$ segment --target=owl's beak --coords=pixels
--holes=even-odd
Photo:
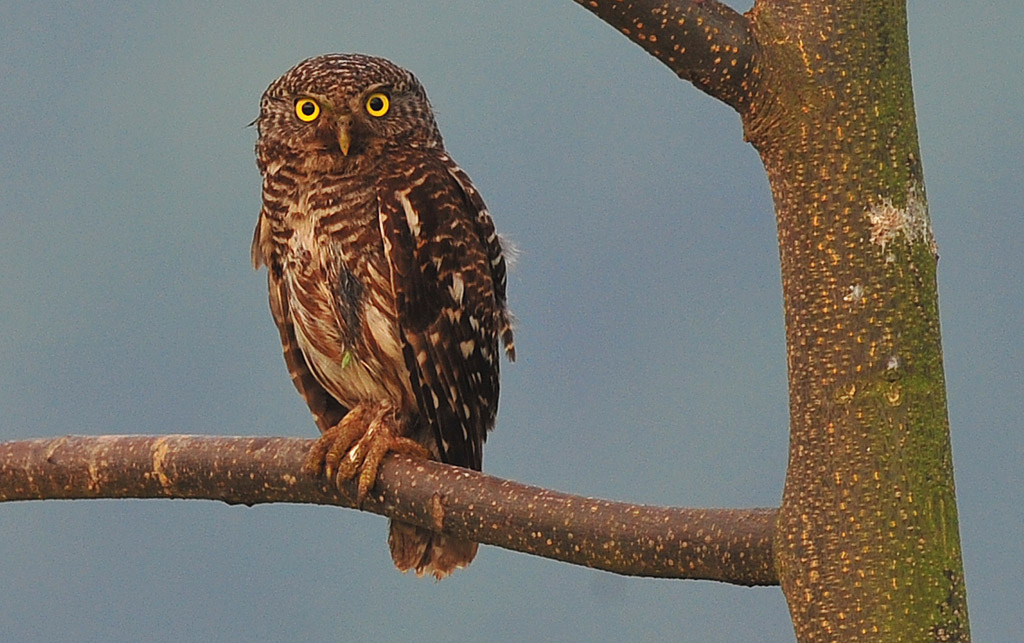
[[[348,116],[342,116],[337,119],[337,127],[336,132],[338,143],[343,155],[347,156],[351,145],[351,135],[350,131],[351,127],[351,118]]]

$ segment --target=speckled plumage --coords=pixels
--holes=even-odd
[[[496,417],[499,387],[499,340],[510,358],[515,357],[506,302],[506,267],[499,238],[483,202],[467,176],[446,154],[424,90],[412,74],[382,58],[333,54],[305,60],[270,85],[262,97],[256,156],[263,179],[263,204],[253,241],[254,266],[267,265],[271,312],[278,327],[289,372],[325,437],[313,459],[327,458],[328,474],[339,451],[352,460],[361,450],[383,455],[370,441],[378,427],[397,436],[388,448],[400,450],[401,439],[410,438],[443,462],[479,470],[482,465],[482,445]],[[397,566],[441,577],[472,560],[477,545],[393,522],[389,542]]]

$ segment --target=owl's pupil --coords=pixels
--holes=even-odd
[[[370,109],[373,111],[380,111],[383,107],[383,100],[378,97],[373,97],[370,101]]]
[[[303,114],[307,116],[312,116],[315,112],[315,108],[314,104],[310,102],[305,102],[301,107]]]

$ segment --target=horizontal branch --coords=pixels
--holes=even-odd
[[[500,479],[457,467],[392,455],[384,461],[378,481],[362,509],[484,543],[626,575],[714,580],[743,585],[777,585],[773,562],[772,541],[776,509],[682,509],[643,506],[572,496]],[[125,435],[121,436],[71,436],[0,443],[0,501],[99,498],[193,498],[249,505],[274,502],[307,503],[353,507],[353,501],[321,480],[300,471],[313,440],[295,438]]]
[[[747,18],[722,3],[711,0],[574,0],[664,63],[680,77],[693,83],[696,87],[728,104],[741,113],[747,110],[755,68],[756,44]]]

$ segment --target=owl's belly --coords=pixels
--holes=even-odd
[[[314,377],[339,402],[350,408],[361,402],[377,402],[389,399],[400,408],[415,408],[409,373],[406,368],[395,314],[379,298],[370,293],[356,301],[348,301],[333,294],[331,281],[321,275],[309,274],[293,264],[293,270],[285,270],[289,285],[290,312],[299,346]],[[358,306],[358,310],[341,310],[346,306]]]

